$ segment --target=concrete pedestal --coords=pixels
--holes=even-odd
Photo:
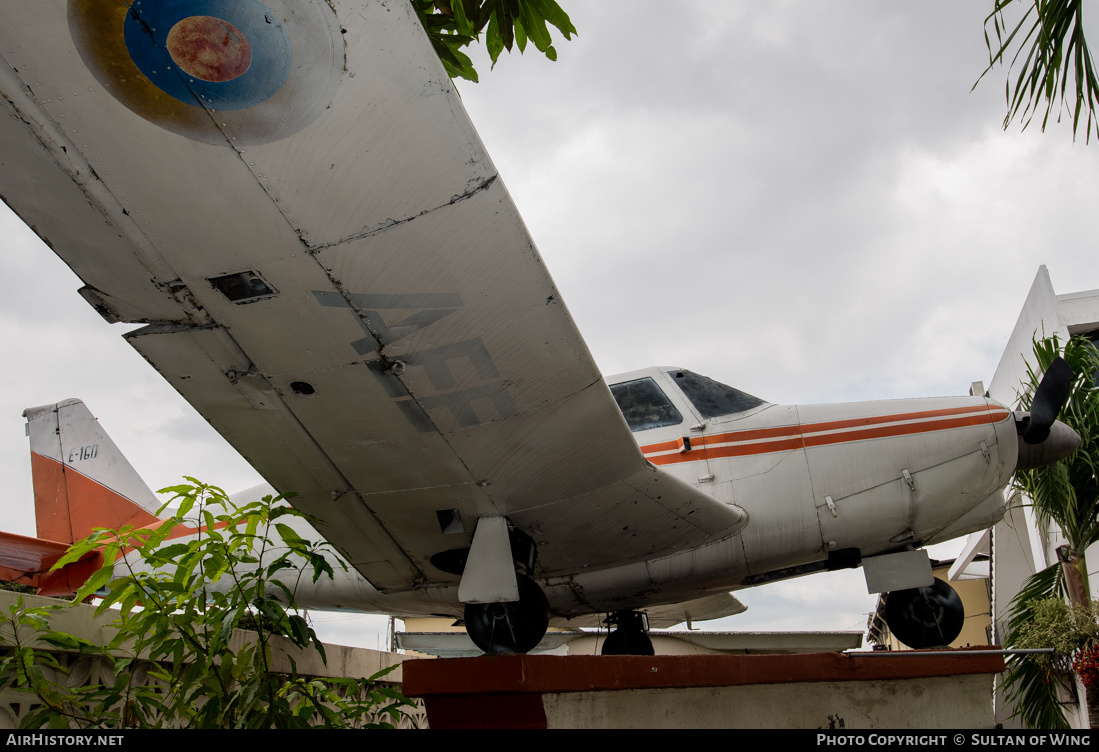
[[[1005,668],[1001,656],[975,655],[962,651],[902,654],[830,653],[788,656],[668,656],[646,657],[508,655],[406,662],[404,666],[404,693],[425,700],[430,728],[993,728],[992,677]]]

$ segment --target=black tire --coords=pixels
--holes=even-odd
[[[914,649],[923,649],[950,645],[959,636],[964,623],[964,607],[958,594],[948,583],[936,578],[932,586],[889,592],[883,611],[883,616],[891,632],[900,642]]]
[[[655,654],[653,645],[648,635],[643,631],[628,629],[616,629],[608,635],[601,649],[601,655],[624,655],[651,656]]]
[[[535,648],[547,631],[549,616],[548,602],[540,587],[526,576],[517,575],[520,601],[508,603],[465,604],[465,624],[467,633],[479,649],[489,654],[510,653],[526,653]]]

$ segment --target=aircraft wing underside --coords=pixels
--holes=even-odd
[[[731,534],[746,522],[742,510],[719,503],[645,462],[420,25],[406,3],[359,0],[203,0],[160,4],[145,0],[3,0],[0,34],[0,195],[87,283],[80,293],[109,321],[143,322],[127,339],[277,490],[297,492],[294,504],[324,520],[319,528],[379,590],[456,580],[428,563],[435,553],[469,546],[478,517],[504,515],[537,542],[540,570],[554,574],[643,559]],[[171,32],[209,14],[223,19],[238,47],[212,69],[202,67]]]

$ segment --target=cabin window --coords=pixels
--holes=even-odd
[[[682,416],[653,379],[648,377],[632,381],[611,385],[610,389],[632,432],[637,432],[660,427],[677,425],[683,421]]]
[[[745,411],[765,403],[763,400],[736,389],[686,370],[675,370],[668,373],[704,419],[708,419]]]

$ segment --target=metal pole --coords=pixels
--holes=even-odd
[[[1052,654],[1056,652],[1053,648],[1041,648],[1037,649],[1010,649],[988,650],[961,650],[957,649],[937,650],[879,651],[849,651],[844,655],[859,655],[914,656],[941,655],[956,655],[960,656],[981,655],[1017,655],[1040,654]]]

